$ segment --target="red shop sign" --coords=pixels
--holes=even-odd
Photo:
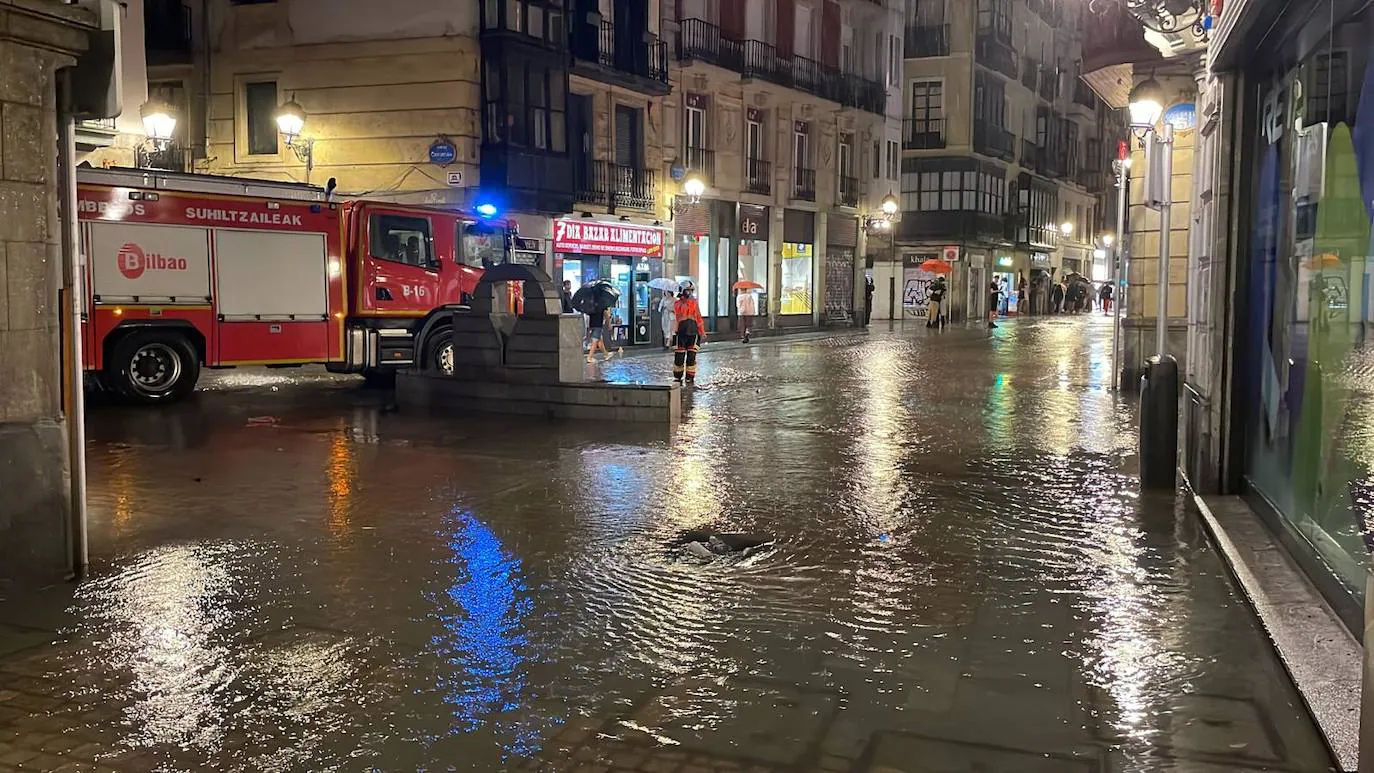
[[[554,252],[643,257],[662,256],[664,243],[664,232],[659,228],[571,219],[559,219],[554,222]]]

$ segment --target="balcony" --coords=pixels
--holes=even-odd
[[[793,171],[793,187],[792,198],[797,200],[810,201],[815,201],[816,194],[815,185],[815,170],[796,166]]]
[[[904,213],[897,227],[896,237],[901,241],[986,242],[1008,242],[1007,220],[1005,216],[975,211],[909,211]]]
[[[666,44],[642,30],[618,29],[612,21],[602,20],[598,24],[589,22],[575,27],[571,36],[574,73],[600,81],[623,86],[646,94],[659,95],[667,94],[669,90]]]
[[[566,155],[540,151],[498,142],[484,142],[480,149],[480,184],[482,188],[502,191],[508,209],[535,212],[551,212],[566,213],[574,208],[574,177],[571,159]]]
[[[655,199],[655,173],[650,170],[598,160],[585,164],[575,164],[574,185],[576,202],[605,206],[610,213],[622,209],[632,209],[643,210],[652,209]]]
[[[1096,111],[1097,98],[1091,89],[1080,79],[1076,79],[1073,88],[1072,103],[1078,107],[1085,108],[1092,112]]]
[[[913,25],[905,27],[904,44],[904,58],[920,58],[948,56],[950,52],[950,25]]]
[[[1014,137],[1005,128],[990,123],[981,119],[975,119],[974,126],[974,148],[976,152],[1009,162],[1015,160]]]
[[[771,163],[762,159],[747,158],[745,164],[745,190],[749,193],[765,196],[771,195],[771,182],[772,176]]]
[[[685,167],[688,172],[696,172],[705,178],[708,184],[714,181],[714,152],[708,149],[688,146],[685,150]]]
[[[1100,169],[1083,168],[1078,170],[1075,176],[1075,182],[1090,193],[1099,193],[1105,190],[1107,181],[1106,174]]]
[[[903,148],[909,150],[943,149],[947,146],[946,131],[946,120],[935,118],[922,118],[903,120]]]
[[[852,208],[858,206],[861,197],[863,193],[861,184],[858,178],[847,176],[841,176],[839,179],[839,194],[838,201],[839,205]]]
[[[978,64],[1001,74],[1010,79],[1016,79],[1018,75],[1018,55],[1009,42],[1002,40],[990,31],[980,31],[976,40],[975,50]]]
[[[1049,177],[1059,179],[1065,178],[1068,174],[1068,161],[1067,156],[1061,149],[1046,149],[1044,156],[1044,162],[1041,168],[1042,173]]]
[[[756,40],[737,40],[725,36],[718,26],[699,19],[681,20],[676,49],[676,58],[685,64],[701,61],[734,71],[747,78],[756,78],[878,115],[884,115],[886,108],[886,90],[883,84],[804,57],[780,55],[772,45]]]
[[[149,0],[144,7],[144,23],[146,62],[148,66],[191,64],[193,59],[192,14],[190,8],[180,0]]]

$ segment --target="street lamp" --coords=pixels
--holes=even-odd
[[[1074,229],[1073,223],[1069,221],[1064,221],[1059,227],[1060,231],[1067,237],[1071,235]]]
[[[1110,249],[1114,241],[1114,236],[1109,233],[1101,236],[1101,240],[1104,247]]]
[[[682,185],[683,191],[691,200],[692,203],[697,203],[705,192],[706,188],[706,184],[703,178],[695,172],[688,175],[684,180]]]
[[[1163,104],[1166,98],[1163,88],[1154,78],[1150,77],[1138,84],[1132,89],[1128,98],[1130,119],[1130,126],[1137,136],[1143,140],[1147,132],[1153,130],[1163,111]]]
[[[313,166],[313,148],[314,140],[302,137],[307,115],[302,106],[292,98],[292,99],[278,107],[274,115],[275,121],[284,142],[294,153],[298,159],[306,165],[306,179],[308,183]]]
[[[156,150],[165,150],[170,143],[177,123],[177,119],[172,107],[164,101],[159,99],[151,99],[142,105],[140,109],[140,116],[147,138]]]
[[[890,219],[896,214],[899,208],[899,201],[891,191],[881,200],[881,209],[884,215]]]

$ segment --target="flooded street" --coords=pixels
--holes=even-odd
[[[1195,517],[1180,500],[1143,498],[1135,489],[1135,406],[1110,393],[1110,321],[1085,315],[931,334],[923,328],[704,348],[698,387],[676,429],[540,421],[396,411],[388,394],[313,372],[269,371],[218,374],[191,402],[160,411],[101,406],[89,416],[89,476],[93,573],[80,587],[0,604],[0,770],[56,769],[77,760],[116,770],[1001,771],[1326,771],[1328,753]],[[682,531],[704,528],[766,536],[772,550],[703,559],[675,546]],[[667,381],[669,358],[648,355],[596,367],[612,380]]]

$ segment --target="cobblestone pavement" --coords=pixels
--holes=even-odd
[[[102,406],[91,414],[89,466],[95,567],[86,582],[0,602],[0,770],[389,770],[890,772],[1314,771],[1330,765],[1320,740],[1191,513],[1173,498],[1145,498],[1134,487],[1134,409],[1106,389],[1111,328],[1093,316],[930,333],[922,328],[708,350],[683,423],[674,429],[533,422],[396,410],[387,396],[320,373],[248,372],[217,376],[190,403],[157,411]],[[773,537],[775,548],[744,558],[697,559],[672,545],[682,530],[706,526]],[[666,359],[638,356],[595,367],[592,376],[629,380],[666,379]]]

